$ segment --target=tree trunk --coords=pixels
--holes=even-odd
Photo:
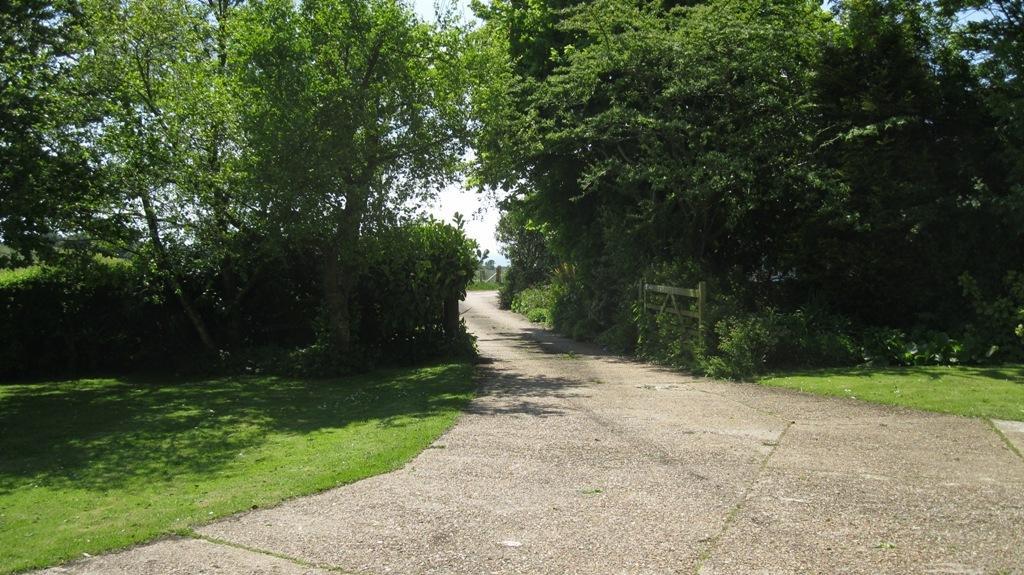
[[[242,328],[240,298],[232,258],[228,254],[222,264],[222,283],[224,291],[224,298],[231,302],[227,307],[227,339],[229,348],[234,351],[241,349],[242,345]]]
[[[142,203],[145,217],[151,241],[155,251],[158,265],[164,273],[169,286],[175,294],[181,305],[186,316],[193,326],[204,348],[212,354],[216,354],[218,349],[206,326],[205,322],[184,291],[182,284],[179,280],[164,246],[159,231],[158,220],[148,191],[140,194],[140,199]]]
[[[323,282],[324,298],[327,314],[329,335],[333,346],[340,353],[345,353],[351,350],[351,333],[349,303],[352,283],[351,272],[342,262],[340,247],[336,241],[325,248],[323,271]]]
[[[459,298],[453,295],[445,299],[443,306],[442,324],[446,337],[453,338],[458,334],[460,327]]]
[[[221,264],[222,287],[224,301],[229,302],[226,309],[227,317],[227,340],[229,349],[236,351],[241,349],[243,341],[242,332],[241,301],[246,290],[240,288],[235,262],[231,252],[227,247],[230,234],[230,226],[228,212],[231,201],[226,182],[212,184],[212,196],[216,223],[225,252]],[[207,0],[216,21],[217,63],[218,74],[225,77],[228,73],[228,43],[227,22],[233,5],[227,0]],[[226,129],[223,121],[217,121],[208,152],[210,174],[219,174],[222,170],[222,149],[225,144]]]

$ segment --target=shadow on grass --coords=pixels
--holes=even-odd
[[[989,378],[998,379],[1004,379],[1019,384],[1024,385],[1024,366],[1012,366],[976,368],[978,375]]]
[[[241,450],[260,446],[270,434],[303,434],[367,422],[386,427],[408,425],[411,420],[463,408],[473,387],[467,366],[445,366],[423,370],[388,370],[364,376],[334,380],[301,380],[267,377],[239,377],[179,382],[169,380],[125,378],[0,386],[0,494],[29,483],[41,486],[108,490],[142,479],[158,482],[180,475],[211,476],[223,470]]]
[[[789,377],[827,377],[832,376],[855,377],[867,379],[905,376],[910,375],[936,380],[951,376],[962,379],[989,380],[993,379],[1002,380],[1024,385],[1024,365],[1013,364],[998,366],[914,366],[892,367],[859,367],[798,370],[774,373],[762,379]]]

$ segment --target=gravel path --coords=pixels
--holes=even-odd
[[[302,573],[415,574],[922,573],[1024,573],[1024,461],[1009,445],[1016,440],[1024,448],[1024,429],[1000,432],[989,422],[812,396],[789,391],[699,379],[604,354],[598,349],[559,338],[495,307],[494,293],[471,293],[464,316],[487,362],[480,370],[481,393],[455,427],[402,470],[215,523],[198,530],[205,540],[173,539],[55,569],[49,573]]]

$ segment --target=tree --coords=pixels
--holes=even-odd
[[[943,0],[939,3],[944,9],[948,17],[958,17],[961,23],[956,29],[958,47],[967,52],[986,88],[986,94],[1000,122],[1004,136],[1011,139],[1018,151],[1015,168],[1024,171],[1024,161],[1020,157],[1020,151],[1024,145],[1024,91],[1024,0]],[[1024,178],[1024,173],[1017,172],[1017,180]]]
[[[524,201],[514,198],[507,198],[502,206],[502,215],[496,230],[496,238],[504,247],[504,253],[514,265],[509,270],[501,287],[500,302],[503,308],[510,308],[514,297],[523,290],[547,282],[557,263],[549,245],[549,238],[542,225],[536,224],[530,220],[529,209]]]
[[[350,300],[361,265],[357,244],[362,233],[394,221],[407,208],[453,178],[463,152],[464,102],[460,56],[462,32],[445,21],[436,27],[419,21],[407,6],[396,0],[262,0],[249,5],[237,38],[243,65],[239,71],[247,115],[244,126],[263,206],[267,207],[277,234],[315,251],[319,260],[328,339],[335,349],[346,352],[352,346]]]
[[[51,253],[57,233],[79,230],[85,221],[83,213],[102,191],[91,182],[93,176],[91,154],[76,141],[76,130],[81,120],[81,95],[69,81],[69,72],[75,65],[75,53],[81,41],[81,9],[74,0],[10,0],[0,5],[0,242],[16,250],[14,262],[24,262]]]
[[[510,39],[509,73],[521,77],[525,93],[513,101],[498,93],[495,103],[530,119],[529,130],[507,132],[509,113],[484,115],[481,145],[493,142],[524,152],[515,159],[499,157],[498,162],[519,161],[511,173],[524,175],[518,181],[489,180],[489,184],[514,188],[525,198],[529,221],[546,226],[559,259],[573,264],[584,291],[591,322],[605,325],[627,305],[633,284],[648,267],[663,262],[691,262],[707,273],[770,276],[781,268],[781,258],[793,238],[790,223],[804,218],[826,192],[810,161],[817,118],[809,93],[819,46],[833,25],[818,3],[799,1],[765,2],[716,1],[673,9],[656,2],[640,4],[607,0],[571,8],[556,26],[564,45],[549,52],[545,65],[519,64]],[[504,12],[485,13],[492,35],[514,37],[522,17],[514,4]],[[500,152],[479,155],[478,173],[484,178],[497,171],[488,165]],[[501,136],[488,133],[496,127]]]
[[[999,154],[1008,168],[1007,185],[1012,191],[1002,207],[1004,211],[1012,213],[1018,227],[1024,229],[1024,0],[941,0],[941,4],[948,18],[957,17],[960,23],[955,29],[956,47],[965,51],[980,82],[980,91],[995,121],[993,125],[1003,146]]]
[[[853,0],[842,3],[837,13],[843,27],[823,49],[822,64],[815,80],[816,104],[823,114],[817,159],[838,178],[833,201],[803,225],[800,254],[793,261],[804,282],[827,299],[835,309],[873,324],[884,323],[906,327],[925,321],[942,328],[961,320],[957,277],[966,270],[981,271],[984,277],[1001,276],[1020,241],[999,206],[1007,191],[992,119],[978,95],[981,91],[963,55],[948,40],[953,23],[925,2]]]
[[[603,0],[584,4],[496,2],[478,11],[486,23],[476,42],[486,64],[473,94],[478,119],[476,175],[480,185],[509,190],[506,227],[544,227],[557,258],[571,265],[593,320],[605,324],[621,310],[628,285],[645,272],[671,267],[677,282],[712,277],[727,285],[744,306],[798,305],[813,296],[858,319],[904,326],[941,317],[956,323],[957,276],[967,270],[997,279],[1020,247],[1021,225],[1008,217],[1021,204],[1006,157],[1015,157],[1005,125],[1012,114],[999,112],[991,94],[1013,92],[1018,2],[949,2],[960,7],[986,5],[993,17],[969,20],[953,43],[954,18],[920,0],[846,0],[830,14],[814,1],[788,0],[631,3]],[[970,38],[978,46],[971,60],[961,50]]]
[[[118,193],[108,202],[105,217],[122,220],[143,239],[141,253],[137,241],[119,246],[149,259],[175,295],[205,348],[213,354],[221,347],[196,301],[195,288],[185,279],[207,261],[218,268],[224,284],[219,297],[230,315],[246,291],[237,280],[238,239],[253,237],[244,233],[249,205],[241,193],[236,173],[240,144],[237,133],[239,107],[232,101],[228,25],[237,6],[233,0],[214,0],[198,4],[187,0],[84,0],[89,42],[77,70],[79,82],[90,90],[99,120],[90,133],[90,147],[102,152],[102,168],[110,188]]]

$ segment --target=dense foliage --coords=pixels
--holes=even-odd
[[[88,221],[82,208],[95,201],[99,191],[92,181],[91,152],[76,135],[76,122],[68,119],[83,120],[83,111],[71,94],[75,89],[69,73],[73,63],[73,55],[82,38],[82,12],[75,0],[14,0],[0,5],[0,237],[8,249],[0,251],[0,266],[30,264],[33,253],[52,254],[54,235],[59,231],[74,234]]]
[[[500,303],[502,308],[510,309],[516,295],[533,286],[539,285],[547,281],[557,263],[548,245],[548,238],[543,228],[536,226],[526,215],[526,211],[516,205],[516,199],[512,198],[506,204],[504,214],[497,227],[496,237],[505,247],[506,256],[516,264],[508,272],[500,287]]]
[[[606,0],[582,3],[551,0],[530,3],[497,1],[477,7],[485,24],[473,40],[488,57],[475,66],[474,110],[478,119],[476,175],[479,185],[506,191],[504,227],[513,267],[531,268],[550,257],[545,275],[509,288],[507,302],[528,285],[552,283],[554,325],[570,334],[718,375],[746,376],[771,368],[863,362],[941,362],[1015,358],[1024,353],[1016,330],[1024,318],[1009,273],[1019,269],[1024,240],[1020,133],[1020,2],[934,2],[910,0],[849,0],[833,3],[830,12],[812,0],[713,0],[683,3]],[[637,305],[639,282],[689,287],[706,280],[712,293],[705,337],[684,336],[676,320],[651,316]]]
[[[42,263],[37,280],[7,288],[10,314],[35,313],[32,298],[74,300],[69,308],[90,310],[90,295],[66,283],[98,254],[127,262],[124,277],[96,293],[129,293],[125,314],[152,316],[151,327],[117,331],[112,340],[141,342],[132,359],[169,346],[235,366],[285,365],[324,373],[387,359],[420,358],[465,342],[454,302],[485,258],[458,229],[416,220],[417,208],[471,163],[470,182],[499,195],[505,214],[497,232],[513,264],[501,291],[502,305],[525,308],[569,334],[713,374],[747,376],[767,369],[805,365],[994,361],[1024,357],[1024,303],[1020,254],[1024,252],[1024,129],[1020,0],[795,0],[646,1],[498,0],[473,5],[482,25],[470,32],[448,13],[423,22],[403,0],[13,0],[0,8],[0,161],[0,262],[9,267]],[[643,281],[688,287],[705,280],[711,293],[703,334],[641,308],[637,288]],[[86,331],[72,345],[46,340],[39,365],[93,365],[90,355],[128,365],[128,356],[88,350]],[[4,352],[31,371],[27,352],[10,343]],[[49,318],[38,323],[62,330],[78,321]]]
[[[464,353],[471,344],[463,329],[448,334],[443,323],[444,303],[461,299],[476,264],[472,244],[457,227],[434,221],[423,221],[400,226],[361,240],[360,252],[369,254],[363,274],[355,280],[360,287],[350,302],[355,335],[352,349],[343,355],[327,343],[317,275],[299,254],[281,261],[274,274],[262,278],[238,310],[243,334],[239,345],[197,364],[194,332],[159,275],[127,260],[65,258],[52,264],[0,271],[0,377],[134,369],[222,369],[314,375],[325,375],[381,363],[406,364],[444,355]],[[223,341],[237,325],[217,312],[216,294],[188,293],[198,312],[209,319],[210,336]],[[183,284],[190,289],[213,283],[212,278],[195,277]]]
[[[458,175],[466,142],[465,33],[447,13],[428,23],[400,0],[221,1],[169,0],[12,0],[0,12],[2,163],[0,186],[0,266],[41,265],[0,287],[7,306],[1,342],[4,374],[49,370],[126,368],[155,364],[142,358],[163,357],[168,365],[190,357],[202,364],[281,368],[328,373],[381,361],[428,357],[469,343],[453,308],[475,269],[475,244],[456,226],[420,220],[419,207]],[[97,253],[120,261],[117,265],[94,264]]]
[[[147,281],[124,260],[88,260],[66,261],[58,266],[36,266],[0,272],[0,376],[18,376],[33,373],[54,373],[111,369],[157,361],[163,356],[177,352],[173,347],[187,333],[166,306],[162,305],[157,292],[147,289]]]

